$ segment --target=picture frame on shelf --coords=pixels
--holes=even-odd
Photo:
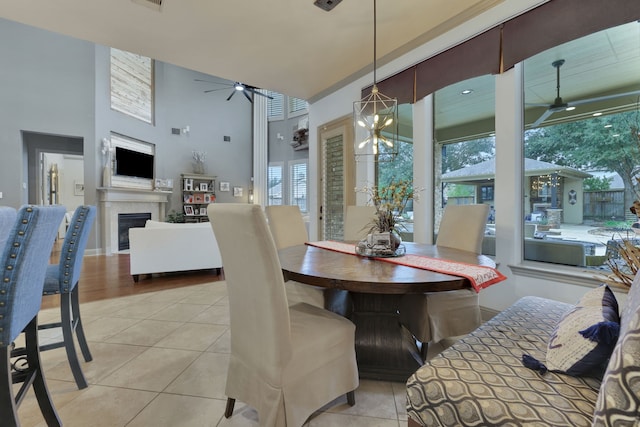
[[[208,183],[204,182],[199,184],[199,190],[202,191],[208,191]]]
[[[203,216],[206,216],[207,214],[207,208],[203,207],[202,206],[199,210],[199,214]]]
[[[194,214],[194,207],[190,205],[185,205],[184,208],[185,215],[189,216],[193,216]]]
[[[166,179],[160,178],[156,178],[154,182],[154,189],[158,191],[172,191],[173,189],[173,179],[168,178]]]
[[[79,196],[83,196],[84,194],[84,183],[79,181],[74,181],[74,195]]]
[[[204,194],[202,193],[194,193],[193,195],[194,203],[204,203]]]
[[[193,195],[191,194],[184,194],[183,201],[184,199],[184,203],[193,203],[194,201]]]
[[[220,191],[226,192],[230,191],[230,183],[228,182],[220,182]]]
[[[205,194],[204,197],[204,203],[211,203],[215,202],[215,195],[213,194]]]
[[[233,187],[233,196],[236,197],[242,197],[243,193],[243,191],[242,187]]]

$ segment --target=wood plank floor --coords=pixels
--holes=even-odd
[[[141,275],[138,283],[134,283],[129,271],[129,254],[115,254],[111,255],[85,256],[79,282],[79,298],[82,303],[128,295],[150,292],[217,281],[224,280],[223,274],[217,275],[215,269],[187,272],[167,273],[148,275]],[[43,296],[42,309],[59,306],[59,295]],[[50,262],[58,262],[62,240],[60,238],[54,246]]]

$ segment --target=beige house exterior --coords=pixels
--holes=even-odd
[[[561,222],[571,224],[583,224],[583,180],[592,175],[573,168],[553,164],[546,162],[525,158],[524,161],[525,179],[523,184],[524,188],[524,198],[529,202],[524,204],[525,217],[540,212],[548,214],[547,210],[552,209],[560,210]],[[443,174],[441,178],[441,183],[452,183],[477,186],[478,190],[482,186],[493,185],[495,177],[495,158],[480,163]],[[553,187],[555,187],[555,204],[553,200]],[[485,204],[493,201],[482,200]],[[478,191],[476,197],[478,201]]]

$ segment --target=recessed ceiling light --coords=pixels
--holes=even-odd
[[[618,137],[621,135],[619,134],[613,134],[612,137]]]
[[[594,118],[595,117],[603,115],[602,114],[602,112],[597,112],[593,113]]]
[[[604,128],[611,128],[612,126],[612,124],[608,124],[604,125]]]
[[[461,94],[465,95],[470,94],[474,91],[471,89],[466,89],[462,91],[461,90]]]
[[[572,111],[576,109],[576,107],[572,106],[568,107],[564,110],[568,111]]]

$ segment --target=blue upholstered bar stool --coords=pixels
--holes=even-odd
[[[65,347],[70,367],[78,388],[82,389],[88,387],[77,355],[74,340],[74,331],[85,361],[90,362],[92,358],[83,329],[80,313],[78,290],[78,284],[86,245],[96,214],[96,206],[78,206],[74,212],[64,239],[58,264],[50,264],[45,277],[43,295],[60,294],[61,322],[52,323],[39,325],[39,329],[62,328],[63,337],[61,341],[39,346],[42,352],[56,348]]]
[[[15,209],[11,207],[4,206],[0,206],[0,253],[2,253],[5,243],[8,238],[11,231],[14,225],[17,213]]]
[[[0,424],[4,427],[15,427],[20,425],[16,410],[32,385],[41,411],[48,426],[58,426],[62,425],[50,397],[40,362],[38,342],[37,318],[41,305],[44,279],[55,236],[64,216],[65,210],[63,206],[24,206],[19,209],[16,220],[0,256],[0,338]],[[14,342],[23,331],[25,335],[25,348],[16,348]],[[15,395],[13,384],[22,384]]]

